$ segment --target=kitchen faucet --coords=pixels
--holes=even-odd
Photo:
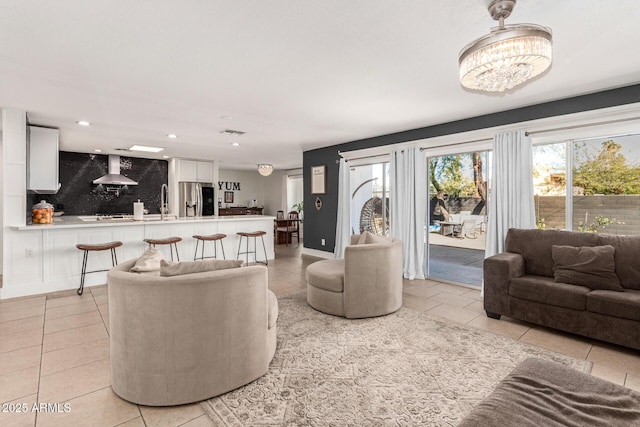
[[[168,199],[167,201],[168,195],[167,196],[168,191],[168,187],[167,184],[162,184],[161,189],[160,202],[160,206],[161,220],[165,220],[165,214],[167,213],[168,209]]]

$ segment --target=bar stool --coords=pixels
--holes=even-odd
[[[266,252],[266,248],[263,236],[267,234],[265,231],[255,231],[253,232],[237,232],[236,234],[240,236],[239,243],[237,259],[239,259],[241,254],[246,254],[247,264],[249,263],[249,254],[252,253],[254,254],[254,258],[256,263],[260,263],[257,259],[257,237],[261,237],[265,257],[264,264],[268,266],[268,261]],[[246,237],[246,244],[247,250],[244,252],[240,252],[242,239],[244,237]],[[252,251],[249,250],[249,237],[254,237],[254,250]]]
[[[175,247],[176,257],[178,261],[180,261],[178,252],[177,243],[183,239],[179,237],[168,237],[170,238],[158,239],[142,239],[149,244],[149,247],[154,247],[157,245],[164,245],[168,244],[170,248],[171,256],[171,261],[173,261],[173,250]]]
[[[81,275],[81,281],[80,286],[77,291],[78,296],[83,294],[85,275],[89,273],[108,271],[108,269],[98,270],[91,271],[87,272],[86,269],[89,251],[97,251],[110,250],[112,259],[112,266],[117,265],[117,255],[114,249],[123,245],[123,243],[119,241],[110,242],[101,244],[76,244],[77,249],[84,251]]]
[[[213,241],[214,247],[214,257],[205,257],[208,258],[217,258],[217,242],[219,241],[222,249],[223,259],[227,259],[226,258],[223,245],[222,240],[228,236],[224,234],[219,233],[212,235],[193,235],[192,237],[196,239],[196,246],[194,256],[194,262],[197,258],[197,252],[200,241],[202,241],[201,255],[200,259],[204,259],[204,247],[206,241]]]

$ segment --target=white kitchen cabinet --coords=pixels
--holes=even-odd
[[[213,183],[213,164],[210,162],[196,162],[196,181],[200,182]]]
[[[38,193],[49,194],[57,193],[59,186],[59,156],[58,152],[59,142],[59,130],[33,126],[29,126],[28,149],[28,172],[27,189]]]
[[[204,162],[192,160],[178,159],[178,182],[200,182],[213,183],[213,164],[210,162]]]

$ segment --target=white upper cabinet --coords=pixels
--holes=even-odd
[[[179,159],[177,164],[178,168],[178,182],[200,182],[213,183],[213,164],[210,162],[204,162],[191,160]]]
[[[27,189],[37,193],[50,194],[56,193],[60,189],[59,178],[59,131],[56,129],[45,128],[33,126],[29,126],[28,129],[29,134],[28,139],[28,170]]]
[[[213,164],[210,162],[196,162],[196,181],[200,182],[213,183]]]

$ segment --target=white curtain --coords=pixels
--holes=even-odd
[[[513,131],[495,135],[493,145],[493,163],[490,194],[489,199],[488,222],[485,258],[504,251],[504,241],[509,228],[522,228],[526,229],[535,228],[535,214],[533,188],[532,161],[532,145],[530,137],[526,136],[524,131]]]
[[[403,245],[403,276],[409,280],[425,278],[424,268],[425,244],[426,206],[427,193],[426,156],[416,147],[399,150],[392,150],[390,160],[390,229],[391,236],[402,241]]]
[[[344,248],[350,244],[351,228],[351,211],[350,184],[350,169],[345,159],[341,157],[339,168],[338,200],[337,209],[337,219],[334,254],[335,258],[344,258]]]

